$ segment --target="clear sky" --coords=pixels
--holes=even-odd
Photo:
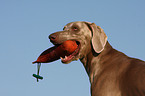
[[[129,56],[145,60],[145,0],[70,0],[31,0],[0,0],[0,62],[1,60],[0,69],[0,92],[1,96],[90,96],[90,86],[89,79],[80,61],[74,61],[67,65],[62,64],[60,60],[47,64],[42,64],[40,74],[45,78],[37,83],[35,78],[33,78],[31,74],[36,73],[36,65],[32,65],[32,61],[36,60],[40,53],[46,49],[53,46],[50,42],[48,38],[49,34],[58,31],[62,30],[64,25],[70,22],[75,21],[86,21],[93,22],[102,27],[107,35],[108,36],[108,40],[114,48],[123,52]]]

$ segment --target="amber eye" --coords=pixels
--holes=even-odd
[[[78,31],[78,28],[74,26],[72,29],[74,31]]]

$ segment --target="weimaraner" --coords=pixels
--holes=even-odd
[[[49,36],[50,41],[55,45],[60,44],[67,40],[75,40],[78,46],[78,47],[70,56],[66,56],[60,59],[64,63],[68,63],[74,60],[76,60],[80,59],[80,60],[83,64],[86,70],[90,80],[91,86],[91,96],[145,96],[145,62],[141,60],[133,58],[131,58],[127,56],[123,53],[118,51],[113,48],[112,47],[107,40],[107,37],[102,28],[98,26],[94,23],[79,21],[75,22],[68,23],[64,28],[63,31],[61,31],[54,33]]]

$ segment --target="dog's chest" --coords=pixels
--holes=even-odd
[[[121,93],[119,87],[119,81],[117,81],[115,76],[111,75],[108,74],[108,77],[107,74],[101,74],[103,75],[101,75],[98,77],[94,78],[94,82],[92,82],[91,87],[92,96],[121,96]]]

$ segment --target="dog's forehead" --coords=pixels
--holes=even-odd
[[[85,23],[81,21],[77,21],[75,22],[71,22],[65,25],[66,26],[63,26],[68,28],[74,26],[72,25],[83,26]]]

